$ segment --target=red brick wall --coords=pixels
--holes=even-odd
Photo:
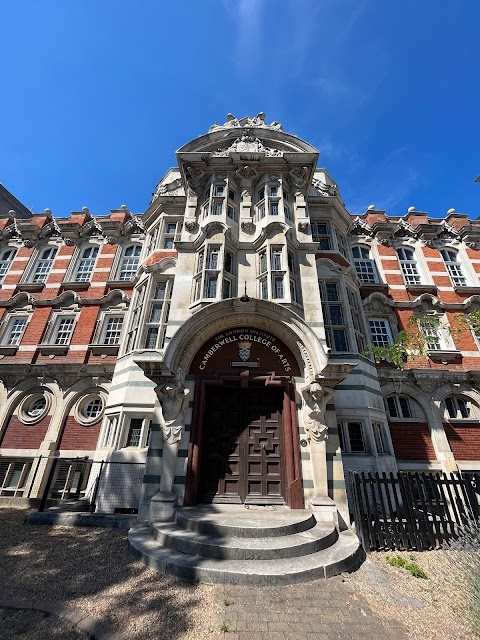
[[[389,425],[396,458],[400,460],[436,460],[436,457],[431,438],[429,428],[427,423],[393,422]]]
[[[78,423],[73,416],[69,416],[66,421],[58,448],[61,450],[95,450],[100,432],[101,420],[93,425],[87,427]]]
[[[480,426],[477,421],[472,423],[465,423],[459,424],[445,423],[444,428],[452,451],[455,458],[459,460],[476,460],[480,459]]]
[[[44,439],[50,423],[51,416],[47,416],[38,423],[34,425],[25,425],[15,416],[11,416],[6,429],[2,440],[0,444],[2,448],[22,449],[37,449]]]

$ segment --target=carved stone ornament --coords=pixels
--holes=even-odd
[[[328,428],[325,422],[326,405],[333,395],[333,390],[325,387],[316,382],[312,382],[302,388],[303,406],[303,421],[308,440],[319,442],[328,438]]]
[[[185,220],[184,225],[187,231],[192,232],[195,230],[196,226],[196,220],[192,220],[194,219],[190,220]]]
[[[299,189],[303,189],[307,183],[307,175],[308,175],[306,167],[298,167],[291,170],[289,173],[292,182],[295,187]]]
[[[23,243],[25,247],[30,248],[34,247],[35,243],[35,241],[30,239],[22,239]]]
[[[307,221],[299,221],[298,224],[298,229],[300,232],[307,233],[308,231],[309,226],[309,222]]]
[[[185,423],[185,416],[189,402],[189,390],[178,382],[167,382],[155,388],[161,407],[161,416],[160,421],[162,429],[163,439],[169,444],[173,444],[181,440]]]
[[[315,189],[320,192],[324,196],[336,196],[338,193],[338,187],[336,184],[330,185],[325,184],[324,182],[318,179],[313,179],[312,183]]]
[[[187,166],[185,170],[188,186],[195,190],[197,190],[201,186],[205,173],[205,172],[198,167]]]
[[[256,170],[251,167],[247,165],[236,170],[236,174],[240,177],[241,183],[242,188],[249,188],[253,179],[257,177],[258,174]]]
[[[427,393],[432,393],[438,388],[443,385],[446,381],[444,376],[435,376],[423,375],[415,373],[413,375],[415,382],[420,388],[423,391]]]
[[[255,226],[253,220],[249,219],[241,222],[241,227],[243,231],[248,233],[253,232]]]
[[[224,128],[243,127],[264,127],[277,130],[282,130],[282,125],[277,121],[273,121],[269,126],[265,121],[266,114],[261,112],[254,117],[245,117],[239,120],[232,114],[230,112],[226,117],[227,120],[222,126],[215,122],[210,128],[209,132]]]
[[[370,226],[366,222],[362,220],[357,216],[352,223],[348,231],[348,235],[363,235],[372,236],[372,230]]]

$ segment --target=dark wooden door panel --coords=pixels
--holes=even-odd
[[[263,389],[212,388],[207,393],[205,414],[204,477],[203,500],[219,502],[242,502],[258,504],[284,503],[284,491],[281,441],[283,389]]]

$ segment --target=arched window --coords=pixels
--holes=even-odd
[[[414,417],[411,408],[410,403],[407,397],[398,395],[393,395],[386,398],[386,406],[388,414],[392,418],[410,418]]]
[[[8,271],[16,253],[16,249],[10,248],[3,250],[0,254],[0,282],[2,282],[5,276]]]
[[[451,249],[442,249],[441,254],[445,264],[446,268],[451,280],[454,287],[459,287],[467,285],[467,281],[463,271],[461,262],[458,259],[458,255],[456,251]]]
[[[402,247],[397,249],[397,254],[405,282],[408,285],[412,285],[421,284],[421,280],[416,261],[414,251],[408,248]]]
[[[352,252],[354,259],[354,265],[358,276],[363,283],[375,283],[379,282],[377,269],[374,261],[370,255],[370,251],[367,247],[361,246],[357,246],[352,248]]]
[[[467,419],[471,418],[471,409],[470,402],[465,398],[457,396],[452,396],[445,398],[445,408],[446,412],[445,417],[448,419]]]
[[[134,278],[138,269],[139,262],[141,251],[141,245],[131,245],[124,248],[119,266],[118,277],[118,281],[128,281]]]
[[[40,284],[45,282],[47,278],[51,268],[58,249],[55,247],[47,247],[39,252],[39,256],[31,277],[31,282]]]
[[[99,251],[99,247],[95,245],[89,245],[82,250],[78,259],[74,279],[75,282],[89,282],[92,274]]]

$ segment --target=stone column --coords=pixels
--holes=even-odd
[[[328,436],[328,429],[325,418],[326,406],[334,393],[333,389],[322,387],[318,382],[313,382],[302,388],[303,401],[303,416],[304,426],[310,445],[310,451],[314,489],[314,494],[310,501],[311,506],[316,515],[317,520],[337,522],[337,518],[335,502],[328,495],[328,480],[326,454],[326,440]]]
[[[174,514],[174,504],[176,500],[174,489],[174,482],[178,451],[178,444],[182,437],[185,424],[185,416],[189,402],[189,391],[180,382],[168,382],[158,386],[155,390],[159,399],[161,407],[160,424],[164,441],[162,461],[162,467],[159,492],[152,497],[150,508],[150,521],[159,520],[167,521],[172,519]]]

